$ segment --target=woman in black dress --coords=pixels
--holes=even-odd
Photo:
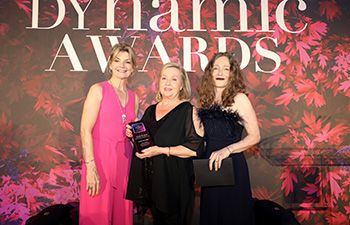
[[[188,101],[191,95],[191,91],[188,77],[184,69],[175,63],[169,63],[164,65],[161,71],[159,81],[159,91],[157,95],[157,99],[158,103],[148,107],[141,119],[149,131],[155,145],[144,150],[140,153],[136,153],[132,161],[128,187],[127,198],[137,203],[146,205],[150,207],[155,225],[190,225],[194,200],[194,178],[192,161],[191,157],[197,156],[203,148],[203,130],[200,129],[200,123],[194,108]],[[131,131],[127,128],[127,136],[132,137]]]
[[[199,112],[200,121],[204,124],[206,148],[203,158],[209,158],[209,169],[219,170],[223,159],[230,157],[232,159],[234,167],[235,185],[229,186],[202,187],[201,192],[200,225],[250,225],[254,224],[253,203],[250,187],[248,168],[243,152],[245,150],[257,143],[260,139],[260,135],[257,120],[254,109],[245,93],[245,86],[243,82],[243,78],[238,64],[229,53],[217,53],[212,58],[205,69],[199,89],[199,93],[201,108]],[[241,136],[244,128],[247,134],[242,140]]]

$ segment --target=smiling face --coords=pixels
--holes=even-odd
[[[129,53],[124,51],[121,51],[114,55],[109,64],[109,69],[111,70],[112,76],[114,76],[120,79],[127,79],[133,72],[134,71],[132,63],[130,59]]]
[[[214,62],[212,70],[212,76],[214,84],[217,87],[225,87],[227,86],[230,75],[230,64],[229,60],[226,56],[222,56],[222,57],[217,58]]]
[[[183,81],[182,83],[181,73],[179,69],[173,67],[169,67],[165,69],[164,69],[161,74],[159,84],[159,91],[163,98],[174,99],[174,98],[178,99],[179,97],[180,91],[183,87]]]

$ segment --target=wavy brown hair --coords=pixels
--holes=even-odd
[[[215,95],[215,88],[213,79],[212,74],[213,67],[216,60],[221,57],[227,57],[229,61],[230,65],[230,74],[227,85],[222,94],[222,104],[225,108],[231,106],[234,102],[234,97],[239,93],[246,93],[246,86],[244,82],[243,76],[239,65],[231,53],[225,52],[219,52],[214,55],[209,62],[206,67],[199,86],[198,89],[199,98],[201,107],[208,107],[214,103]]]

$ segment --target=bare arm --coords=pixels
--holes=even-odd
[[[87,190],[91,196],[97,195],[99,192],[99,177],[97,172],[96,165],[94,160],[93,145],[92,134],[92,130],[96,121],[98,114],[102,97],[102,87],[98,84],[94,84],[90,89],[84,104],[81,122],[81,135],[83,154],[84,161],[86,165],[87,171]]]
[[[163,154],[168,156],[173,155],[171,156],[176,156],[182,158],[187,158],[191,157],[196,156],[196,152],[192,150],[181,145],[177,145],[179,146],[165,147],[153,146],[143,150],[142,153],[136,153],[136,156],[142,159],[144,158],[148,158]]]
[[[102,97],[102,88],[97,84],[96,84],[91,87],[85,100],[83,110],[81,122],[81,138],[82,142],[83,152],[84,161],[89,163],[90,161],[94,160],[93,150],[92,131],[93,128],[97,118],[100,106],[100,104]]]
[[[260,133],[256,116],[255,112],[248,98],[245,94],[239,93],[235,98],[235,108],[240,116],[243,120],[243,124],[247,134],[241,141],[235,143],[228,146],[227,147],[230,151],[230,153],[238,153],[248,149],[249,148],[256,144],[260,141]]]
[[[255,112],[247,96],[243,93],[239,93],[235,98],[235,104],[229,108],[232,110],[237,111],[239,115],[242,119],[243,125],[248,135],[241,140],[212,153],[209,159],[209,167],[211,171],[214,163],[215,170],[217,170],[220,168],[222,163],[222,160],[228,157],[232,154],[242,152],[246,150],[254,145],[259,142],[260,138],[260,134],[257,120]]]

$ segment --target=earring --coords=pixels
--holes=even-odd
[[[160,92],[158,91],[156,95],[156,100],[159,101],[162,99],[162,96]]]

